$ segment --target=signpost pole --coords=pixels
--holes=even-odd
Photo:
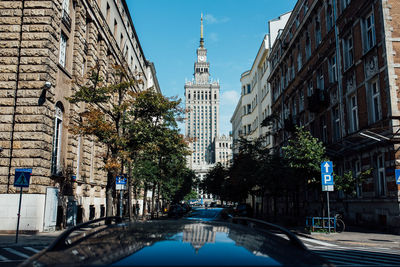
[[[120,190],[120,216],[122,219],[122,216],[123,212],[122,213],[123,205],[122,203],[123,199],[123,190]]]
[[[329,191],[325,192],[327,193],[327,203],[328,219],[328,232],[330,235],[331,230],[330,221],[330,214],[329,199]]]
[[[22,194],[22,187],[20,187],[20,192],[19,205],[17,217],[18,217],[17,220],[16,238],[16,239],[15,243],[18,243],[18,235],[19,231],[20,215],[21,210]]]

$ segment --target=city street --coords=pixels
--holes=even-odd
[[[305,244],[307,248],[319,255],[327,259],[332,263],[338,266],[360,265],[377,266],[392,266],[397,265],[400,261],[400,237],[396,235],[377,233],[346,232],[338,234],[336,233],[330,234],[315,234],[309,235],[301,234],[297,234],[300,240]],[[0,266],[15,266],[22,262],[36,253],[45,248],[53,241],[60,232],[60,231],[53,233],[43,233],[36,235],[21,235],[19,244],[15,244],[15,235],[0,235]]]
[[[362,244],[356,241],[358,240],[336,241],[337,242],[330,241],[326,241],[298,236],[306,246],[309,249],[321,256],[327,259],[332,263],[338,266],[360,265],[365,266],[365,265],[386,266],[391,266],[398,265],[400,261],[400,244],[396,241],[396,247],[386,247],[384,242],[374,243],[378,246],[368,246],[372,244]],[[360,245],[354,245],[354,246],[346,244],[352,242]],[[340,235],[344,238],[346,238],[346,233]]]

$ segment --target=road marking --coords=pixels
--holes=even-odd
[[[326,242],[321,241],[313,239],[304,238],[300,237],[301,240],[308,242],[317,244],[325,246],[334,247],[338,247],[337,245],[328,243]]]
[[[0,261],[4,262],[9,261],[11,260],[1,255],[0,256]]]
[[[11,253],[24,258],[28,258],[31,257],[23,253],[18,251],[11,248],[2,248],[5,250]]]
[[[22,247],[25,249],[31,251],[35,253],[38,253],[40,250],[30,247]]]

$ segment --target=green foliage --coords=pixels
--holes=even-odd
[[[343,191],[345,195],[352,196],[353,198],[356,194],[356,190],[357,186],[361,186],[364,180],[370,177],[373,169],[369,169],[362,172],[358,175],[354,175],[352,171],[344,172],[343,176],[335,175],[334,177],[336,190],[341,191]]]
[[[288,145],[282,148],[283,152],[283,157],[287,162],[289,167],[293,168],[297,175],[301,177],[307,184],[311,184],[315,185],[320,183],[320,165],[322,161],[326,160],[325,155],[325,148],[322,142],[318,138],[314,138],[309,131],[305,130],[304,127],[296,127],[295,137],[292,139],[290,139]]]
[[[198,195],[196,191],[195,190],[191,190],[190,193],[187,194],[184,198],[185,201],[194,200],[192,199],[197,199],[198,197]]]

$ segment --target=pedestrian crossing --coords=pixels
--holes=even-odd
[[[11,246],[7,247],[0,247],[0,266],[5,266],[5,264],[12,266],[17,264],[25,260],[45,248],[45,246]]]
[[[375,247],[356,247],[350,246],[346,247],[318,240],[306,238],[300,238],[306,246],[309,249],[318,255],[326,259],[337,266],[400,266],[400,249],[395,249]]]

